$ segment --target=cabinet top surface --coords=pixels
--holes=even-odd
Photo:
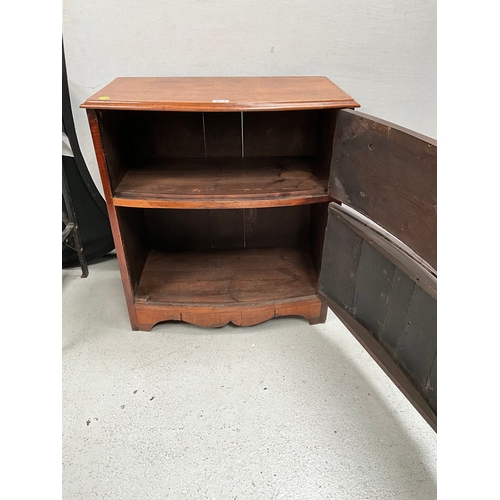
[[[326,77],[302,76],[298,77],[125,77],[117,78],[101,90],[90,97],[81,105],[82,108],[101,109],[175,111],[231,111],[312,109],[325,108],[350,108],[359,107],[358,103]]]

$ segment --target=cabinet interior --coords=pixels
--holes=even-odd
[[[228,199],[232,197],[266,200],[304,196],[314,202],[326,201],[336,109],[317,109],[316,110],[251,112],[172,112],[107,110],[99,111],[100,128],[107,161],[108,172],[113,195],[128,206],[141,206],[133,200],[170,200],[191,198],[196,200],[211,199]]]
[[[177,209],[150,209],[117,207],[117,217],[127,258],[128,270],[136,300],[143,300],[153,303],[227,303],[281,300],[316,295],[327,214],[327,202],[321,204],[251,209],[215,209],[199,210]]]
[[[209,304],[264,303],[316,296],[329,198],[327,191],[336,109],[314,110],[231,112],[173,112],[106,110],[98,111],[100,133],[106,158],[106,166],[135,302],[151,304]]]

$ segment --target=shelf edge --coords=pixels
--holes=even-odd
[[[185,209],[225,209],[233,208],[237,209],[246,208],[267,208],[304,205],[329,202],[334,201],[326,192],[324,195],[312,196],[296,196],[288,198],[260,199],[223,199],[207,199],[205,200],[184,198],[180,199],[138,199],[115,197],[113,199],[114,206],[133,208]]]

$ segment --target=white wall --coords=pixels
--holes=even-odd
[[[384,0],[377,2],[366,0],[294,0],[286,1],[258,0],[129,0],[125,1],[81,0],[64,0],[63,17],[63,32],[70,89],[75,121],[83,154],[98,188],[102,191],[85,112],[78,107],[86,98],[118,76],[226,76],[323,75],[328,77],[361,104],[360,111],[379,117],[432,137],[436,139],[436,0]]]

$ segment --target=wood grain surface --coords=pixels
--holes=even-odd
[[[326,321],[327,306],[317,297],[317,277],[308,252],[297,248],[278,248],[225,250],[213,250],[201,252],[165,252],[154,250],[149,253],[135,297],[135,307],[140,329],[148,332],[158,322],[172,320],[183,321],[206,327],[220,327],[230,322],[240,326],[250,326],[278,316],[302,316],[312,324]]]
[[[128,171],[117,188],[113,200],[116,206],[163,208],[249,208],[253,207],[295,205],[322,202],[331,200],[327,193],[327,179],[320,172],[313,157],[267,157],[265,158],[210,158],[153,160]]]
[[[124,244],[120,230],[116,211],[117,210],[113,203],[113,194],[108,171],[108,167],[101,136],[98,118],[96,111],[92,109],[87,109],[87,115],[90,129],[100,174],[102,181],[106,204],[110,221],[120,272],[123,287],[132,330],[136,330],[139,328],[137,320],[136,311],[133,302],[133,298],[135,285],[132,281],[133,269],[131,273],[130,265],[127,259]],[[133,263],[131,267],[136,267]]]
[[[192,252],[164,252],[153,249],[148,255],[136,293],[136,300],[145,300],[150,303],[168,304],[201,305],[260,303],[315,296],[317,291],[317,277],[308,253],[299,248],[277,248],[220,250]]]
[[[359,107],[358,103],[326,77],[307,76],[295,77],[130,77],[117,78],[85,101],[80,107],[96,109],[122,109],[168,111],[225,111],[291,109],[308,109],[353,107]]]
[[[426,261],[435,271],[437,264],[437,149],[435,141],[384,121],[356,112],[341,109],[338,113],[333,147],[332,166],[329,190],[334,198],[348,205],[374,221],[398,238]]]
[[[203,306],[191,305],[159,305],[144,303],[136,303],[136,310],[139,323],[139,330],[150,331],[155,324],[166,321],[182,321],[208,328],[221,327],[231,323],[237,326],[249,326],[264,322],[270,319],[283,316],[298,316],[303,317],[312,325],[325,322],[327,313],[327,304],[316,297],[293,300],[281,300],[264,304],[242,304]]]

